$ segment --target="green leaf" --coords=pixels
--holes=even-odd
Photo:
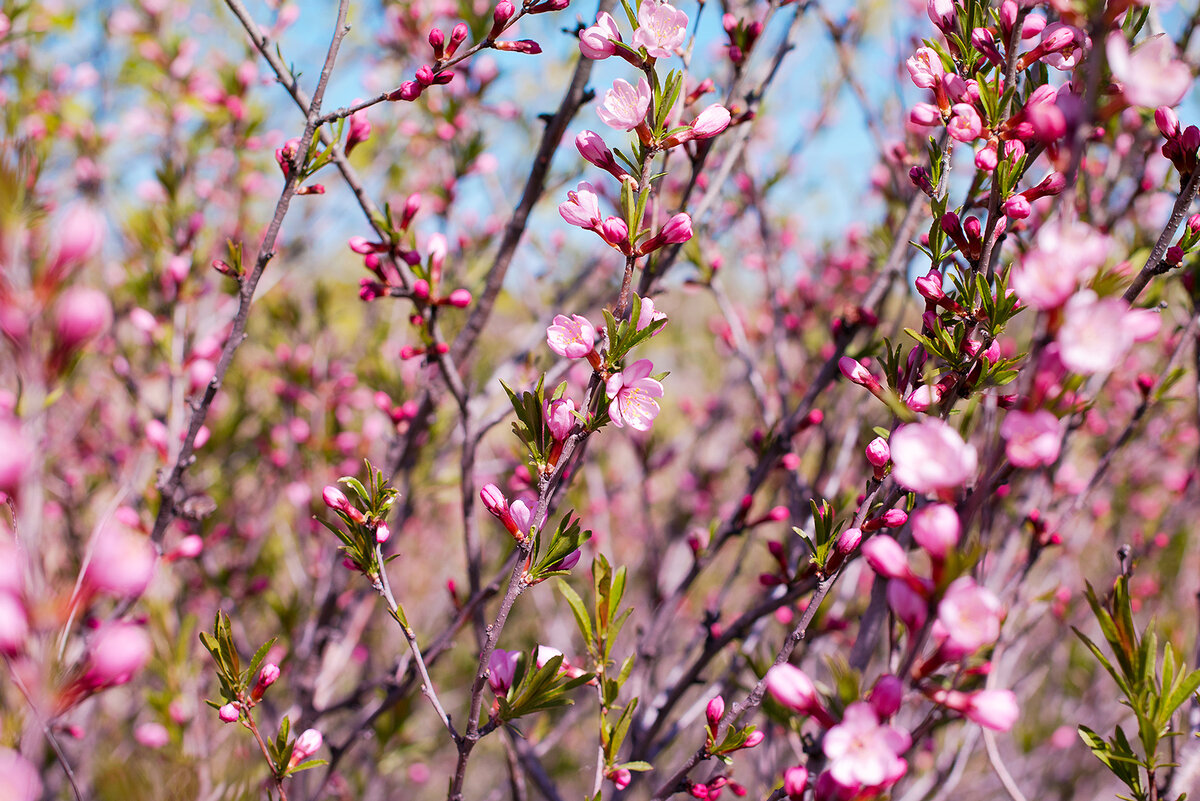
[[[565,580],[560,579],[555,583],[558,589],[565,599],[575,617],[578,627],[586,642],[590,645],[593,639],[591,623],[588,613],[581,598]]]

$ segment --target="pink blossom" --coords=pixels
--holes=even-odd
[[[615,80],[612,88],[606,92],[602,104],[597,107],[597,113],[602,122],[616,129],[626,131],[632,130],[642,123],[648,111],[652,96],[650,86],[645,77],[641,77],[636,88],[623,79]]]
[[[1042,310],[1058,308],[1070,298],[1080,282],[1088,280],[1108,259],[1114,247],[1110,237],[1082,222],[1068,223],[1054,222],[1041,227],[1036,238],[1036,245],[1012,271],[1012,285],[1019,298],[1026,304]]]
[[[148,722],[139,725],[134,732],[134,739],[144,747],[156,749],[166,746],[170,741],[170,736],[166,727],[159,723],[153,722]]]
[[[869,703],[859,701],[849,705],[846,709],[842,722],[827,732],[823,744],[824,753],[830,761],[829,771],[834,782],[844,788],[870,788],[891,786],[906,773],[907,763],[901,756],[911,745],[911,737],[905,731],[880,722],[876,713]]]
[[[770,668],[765,675],[766,687],[774,699],[793,712],[808,714],[815,708],[821,706],[813,682],[801,669],[785,662]]]
[[[668,3],[659,3],[654,0],[642,0],[638,8],[638,28],[634,33],[632,41],[634,47],[645,47],[649,56],[655,58],[670,58],[683,43],[687,33],[688,17],[686,13],[676,9]]]
[[[999,636],[1004,609],[998,598],[986,588],[979,586],[971,576],[962,576],[951,583],[938,606],[937,616],[940,632],[944,637],[940,652],[945,659],[955,659],[972,654],[982,647],[994,643]]]
[[[906,66],[914,84],[919,88],[931,89],[938,85],[944,73],[943,65],[939,56],[932,48],[924,47],[917,49],[912,57],[906,61]]]
[[[101,529],[96,538],[86,574],[86,582],[92,589],[123,598],[135,598],[141,595],[151,580],[157,559],[157,553],[153,545],[146,536],[130,529],[120,523],[110,522]]]
[[[928,616],[928,605],[926,599],[916,592],[906,581],[899,579],[888,580],[886,595],[889,607],[897,617],[912,631],[918,631],[922,629]]]
[[[238,706],[232,703],[227,703],[219,708],[218,713],[219,719],[225,723],[232,723],[237,722],[240,716],[240,712]]]
[[[1165,34],[1154,35],[1131,51],[1122,31],[1113,31],[1106,40],[1108,63],[1114,79],[1121,84],[1122,95],[1131,105],[1149,108],[1177,105],[1191,88],[1192,74],[1189,66],[1177,58],[1177,51],[1171,39]]]
[[[862,546],[863,557],[871,568],[878,574],[887,578],[898,579],[903,579],[912,574],[905,551],[894,538],[885,534],[877,534],[865,542]]]
[[[551,350],[557,354],[569,359],[578,359],[586,357],[594,350],[595,336],[595,328],[587,319],[577,314],[568,319],[565,315],[556,315],[551,326],[547,328],[547,342]]]
[[[909,115],[909,120],[915,125],[927,127],[935,126],[941,124],[942,120],[941,112],[937,107],[927,103],[917,103],[912,108]]]
[[[0,492],[15,493],[20,481],[33,457],[32,443],[28,439],[15,419],[5,419],[4,411],[0,411]]]
[[[500,649],[495,649],[489,659],[487,680],[494,693],[498,695],[506,694],[514,679],[517,666],[521,655],[521,651],[507,651]]]
[[[51,264],[51,272],[56,278],[60,278],[68,271],[98,253],[101,247],[105,232],[105,222],[103,217],[94,206],[80,202],[70,207],[59,224],[55,226],[56,237]]]
[[[570,224],[589,230],[595,229],[602,221],[598,196],[590,182],[580,182],[576,190],[568,192],[568,200],[559,205],[558,210],[563,219]]]
[[[637,431],[648,431],[661,410],[655,398],[663,396],[663,388],[660,382],[649,377],[654,365],[648,359],[641,359],[609,378],[606,387],[606,393],[611,402],[608,409],[610,418],[616,426],[623,427],[627,423]]]
[[[965,103],[957,103],[952,108],[953,115],[947,125],[948,134],[956,140],[969,143],[979,138],[983,128],[983,122],[977,110],[972,105]]]
[[[956,8],[954,0],[927,0],[927,14],[934,25],[944,32],[952,30],[956,21]]]
[[[802,801],[808,782],[809,775],[805,766],[798,765],[784,770],[783,785],[784,791],[790,801]]]
[[[311,728],[304,731],[295,741],[289,762],[289,766],[294,767],[310,757],[319,750],[323,743],[323,737],[320,731]]]
[[[944,560],[952,549],[957,545],[960,535],[960,519],[954,508],[946,504],[933,504],[921,508],[910,517],[914,541],[934,558],[938,560]]]
[[[890,460],[890,449],[886,440],[881,437],[876,437],[867,446],[865,450],[865,454],[868,461],[872,466],[878,468],[885,467]]]
[[[509,511],[520,533],[529,533],[531,524],[531,511],[524,500],[518,499],[513,501],[509,508]]]
[[[151,656],[152,650],[150,639],[142,627],[129,623],[118,622],[108,624],[97,632],[89,644],[88,653],[88,669],[84,680],[93,687],[108,687],[126,683],[144,666]]]
[[[0,798],[4,801],[35,801],[42,796],[43,786],[37,768],[20,754],[12,749],[0,747],[0,774],[3,778],[4,787],[0,789]]]
[[[621,35],[613,17],[608,12],[601,12],[598,16],[595,24],[584,29],[580,34],[579,43],[580,51],[585,57],[597,60],[608,58],[617,51],[613,42],[622,42]]]
[[[1081,29],[1059,22],[1054,22],[1042,28],[1040,44],[1033,52],[1045,53],[1040,58],[1044,63],[1061,71],[1073,70],[1081,58],[1084,49],[1090,49],[1091,41]]]
[[[964,716],[983,727],[1002,732],[1010,731],[1018,718],[1020,710],[1015,694],[1009,690],[980,690],[969,695],[966,707],[963,711]]]
[[[1091,289],[1074,294],[1065,305],[1062,324],[1057,335],[1061,361],[1071,371],[1083,374],[1091,374],[1113,371],[1135,342],[1151,338],[1157,333],[1158,315],[1147,310],[1131,310],[1122,298],[1099,298]]]
[[[636,322],[636,331],[642,331],[648,326],[661,320],[667,320],[667,315],[663,312],[656,309],[652,298],[641,298],[639,318]],[[656,336],[662,330],[661,326],[652,336]]]
[[[1014,410],[1008,412],[1001,426],[1000,434],[1006,441],[1006,456],[1015,467],[1029,468],[1053,464],[1057,459],[1060,451],[1062,435],[1058,418],[1048,410],[1037,410],[1031,413]]]
[[[878,678],[867,699],[881,720],[889,718],[898,712],[902,704],[904,691],[903,681],[896,676],[889,674],[884,674]]]
[[[112,322],[112,307],[107,295],[99,290],[89,288],[73,287],[64,292],[59,298],[55,306],[56,336],[60,346],[69,349],[74,349],[108,329]]]
[[[957,488],[969,481],[974,475],[977,465],[977,455],[974,447],[964,442],[959,433],[940,419],[925,419],[920,422],[899,427],[893,434],[890,441],[894,477],[903,487],[918,493],[926,493]]]

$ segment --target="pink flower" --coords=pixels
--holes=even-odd
[[[905,488],[918,493],[926,493],[958,488],[973,478],[977,465],[977,455],[974,447],[964,442],[958,432],[939,419],[925,419],[918,423],[901,426],[894,432],[890,440],[894,478]]]
[[[946,504],[933,504],[921,508],[911,516],[913,536],[914,541],[935,559],[944,560],[952,549],[957,545],[960,535],[960,519],[954,508]]]
[[[133,624],[117,622],[109,624],[99,630],[88,645],[88,669],[84,681],[92,687],[108,687],[127,683],[149,660],[152,650],[150,639],[142,627]]]
[[[972,654],[982,647],[994,643],[999,636],[1004,609],[997,597],[988,590],[980,586],[969,576],[962,576],[951,583],[938,606],[937,622],[944,639],[940,648],[941,655],[946,659],[956,659]]]
[[[940,58],[935,51],[927,47],[917,48],[913,56],[906,61],[906,66],[914,84],[919,88],[932,89],[940,82],[945,72]]]
[[[942,124],[942,120],[941,113],[937,107],[927,103],[916,103],[910,111],[909,118],[910,122],[915,125],[928,127]]]
[[[793,712],[808,714],[815,708],[821,706],[813,682],[801,669],[785,662],[770,668],[765,675],[767,691],[782,705]]]
[[[101,248],[105,232],[105,220],[98,210],[92,205],[80,203],[70,207],[59,224],[54,229],[57,236],[51,263],[51,272],[57,278],[61,278],[66,272],[95,255]]]
[[[962,712],[969,719],[986,728],[1002,732],[1010,731],[1019,716],[1019,707],[1015,694],[1009,690],[981,690],[969,695],[966,707]]]
[[[140,725],[134,730],[134,739],[144,747],[155,749],[163,747],[169,743],[170,737],[168,730],[161,724],[153,722],[148,722]]]
[[[238,721],[240,714],[238,706],[232,703],[227,703],[219,708],[218,713],[219,719],[225,723],[233,723]]]
[[[934,25],[944,32],[952,30],[956,21],[956,8],[954,0],[927,0],[927,14]]]
[[[311,728],[304,731],[295,741],[288,766],[293,767],[299,764],[315,753],[321,746],[323,742],[323,737],[320,731]]]
[[[928,616],[928,605],[926,599],[916,592],[906,581],[899,579],[888,580],[886,595],[889,607],[897,617],[912,631],[918,631],[922,629]]]
[[[664,312],[660,311],[655,308],[654,302],[650,297],[641,298],[639,318],[636,322],[636,330],[640,332],[650,325],[661,320],[666,320],[667,316]],[[661,326],[652,336],[656,336],[662,330]]]
[[[1025,303],[1041,310],[1057,309],[1070,298],[1081,281],[1086,281],[1108,260],[1113,248],[1112,238],[1081,222],[1066,224],[1055,222],[1043,226],[1038,233],[1035,246],[1012,272],[1012,285],[1019,298]]]
[[[1149,108],[1177,105],[1192,85],[1192,71],[1186,63],[1176,58],[1177,52],[1171,39],[1164,34],[1151,37],[1131,51],[1123,33],[1115,30],[1106,40],[1108,63],[1115,80],[1121,84],[1122,95],[1131,105]]]
[[[1013,410],[1009,411],[1002,424],[1000,432],[1006,441],[1006,454],[1010,462],[1016,467],[1029,468],[1052,464],[1057,460],[1060,450],[1062,438],[1059,421],[1052,413],[1046,410],[1038,410],[1030,413]]]
[[[622,41],[620,32],[613,17],[608,12],[601,12],[598,16],[595,24],[584,29],[580,34],[579,45],[581,53],[586,57],[597,60],[608,58],[614,54],[616,50],[614,43]]]
[[[529,532],[531,523],[531,511],[523,500],[519,499],[513,501],[509,508],[509,512],[517,528],[519,533],[526,534]]]
[[[867,699],[881,720],[889,718],[898,712],[902,704],[904,689],[902,680],[891,674],[881,675],[871,690]]]
[[[553,438],[560,442],[565,440],[573,429],[577,421],[575,416],[576,406],[573,400],[566,398],[561,398],[547,402],[545,413],[546,424]]]
[[[1152,338],[1157,333],[1158,315],[1145,310],[1130,310],[1123,298],[1099,298],[1091,289],[1074,294],[1065,305],[1062,324],[1057,335],[1061,361],[1071,371],[1083,374],[1092,374],[1111,371],[1120,363],[1135,341]]]
[[[587,319],[579,315],[573,315],[570,319],[563,315],[556,315],[551,326],[547,328],[547,341],[550,349],[559,355],[569,359],[584,358],[594,350],[595,336],[595,328]]]
[[[659,404],[654,399],[663,396],[663,388],[660,382],[649,377],[654,365],[648,359],[641,359],[609,378],[606,387],[606,393],[611,402],[608,409],[610,418],[616,426],[623,427],[627,423],[637,431],[648,431],[652,425],[660,410]]]
[[[74,349],[108,329],[112,322],[112,308],[107,295],[97,289],[73,287],[65,291],[58,300],[55,307],[56,333],[58,344],[63,348]]]
[[[116,522],[111,522],[98,532],[86,574],[86,582],[93,589],[123,598],[135,598],[141,595],[151,580],[157,559],[157,553],[153,545],[147,537]]]
[[[886,466],[890,460],[890,449],[886,440],[881,437],[877,437],[868,444],[865,450],[865,454],[868,461],[873,467],[880,468]]]
[[[328,485],[323,489],[322,498],[327,507],[336,511],[348,512],[351,507],[348,498],[336,486]]]
[[[599,199],[592,185],[587,182],[580,182],[576,190],[568,192],[568,200],[559,205],[558,210],[563,219],[570,224],[589,230],[594,229],[599,226],[602,220],[599,204]]]
[[[32,445],[15,419],[5,419],[4,411],[0,411],[0,492],[15,493],[25,472],[33,457]]]
[[[596,110],[602,122],[618,130],[631,131],[645,120],[651,100],[651,88],[645,77],[641,77],[636,89],[626,81],[621,79],[614,81],[613,87],[606,92],[603,102]]]
[[[953,115],[947,125],[947,129],[950,136],[959,141],[969,143],[979,138],[982,132],[983,122],[978,112],[972,105],[965,103],[957,103],[952,108]]]
[[[805,766],[798,765],[784,770],[783,787],[785,793],[790,801],[802,801],[808,782],[808,771]]]
[[[725,130],[731,122],[730,112],[721,104],[714,103],[703,110],[691,124],[691,129],[695,138],[704,139],[713,137]]]
[[[1091,49],[1091,41],[1081,29],[1057,21],[1046,26],[1042,29],[1040,44],[1030,53],[1043,54],[1039,57],[1044,63],[1061,71],[1068,71],[1075,68],[1085,48]]]
[[[513,682],[517,665],[521,655],[521,651],[507,651],[495,648],[489,660],[487,681],[495,694],[500,695],[507,693]]]
[[[634,47],[645,47],[649,56],[655,58],[669,58],[683,43],[687,34],[688,17],[686,13],[673,7],[668,3],[659,3],[654,0],[642,0],[638,8],[638,28],[634,33],[632,40]]]
[[[5,786],[0,797],[5,801],[35,801],[42,796],[43,786],[37,768],[17,752],[7,748],[0,748],[0,772]]]
[[[872,570],[881,576],[893,579],[904,579],[912,573],[905,551],[894,538],[885,534],[877,534],[865,542],[862,546],[863,556]]]
[[[911,745],[911,737],[903,730],[881,723],[876,713],[869,703],[859,701],[847,706],[842,722],[828,731],[825,736],[823,746],[826,757],[830,760],[829,771],[834,782],[843,788],[870,788],[891,786],[906,773],[907,763],[901,756]]]

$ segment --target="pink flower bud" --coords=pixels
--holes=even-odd
[[[962,711],[965,717],[986,728],[1002,732],[1010,731],[1019,716],[1019,707],[1015,694],[1009,690],[981,690],[968,695],[966,708]]]
[[[74,287],[64,291],[55,306],[56,336],[59,346],[69,350],[74,349],[108,329],[112,322],[112,307],[106,294],[96,289]]]
[[[51,262],[51,269],[54,276],[61,279],[67,272],[98,253],[104,240],[105,222],[103,216],[91,205],[80,203],[70,207],[59,224],[55,228],[57,247]]]
[[[942,121],[940,110],[937,107],[927,103],[918,103],[910,110],[909,119],[914,125],[929,127],[940,125]]]
[[[801,669],[787,663],[771,667],[765,676],[767,689],[775,700],[787,708],[798,713],[808,713],[820,705],[813,682]]]
[[[1010,218],[1016,220],[1025,219],[1029,217],[1032,212],[1031,206],[1028,199],[1023,194],[1015,194],[1006,200],[1003,206],[1004,214]]]
[[[157,559],[157,550],[146,536],[114,521],[102,528],[97,535],[85,577],[86,583],[95,590],[123,598],[135,598],[141,595],[151,580]]]
[[[238,706],[232,703],[227,703],[219,708],[218,713],[220,720],[226,723],[233,723],[238,721],[240,715]]]
[[[808,783],[809,776],[806,767],[800,765],[785,769],[783,783],[784,791],[790,801],[803,801],[804,796]]]
[[[496,695],[504,695],[511,686],[515,676],[516,668],[522,652],[516,651],[507,651],[500,649],[494,649],[489,660],[487,682]]]
[[[628,245],[628,228],[625,221],[615,216],[610,216],[601,224],[599,232],[604,240],[610,245],[623,251]]]
[[[944,504],[934,504],[920,509],[911,516],[914,540],[936,560],[942,561],[958,543],[960,532],[959,516],[951,506]]]
[[[862,538],[862,531],[858,528],[848,528],[840,533],[835,543],[835,551],[844,558],[851,553],[860,545]]]
[[[918,631],[922,629],[928,615],[928,602],[903,580],[889,580],[886,595],[889,607],[896,616],[902,622],[912,631]]]
[[[340,491],[336,486],[328,485],[324,488],[322,495],[323,500],[328,508],[345,513],[349,513],[351,506],[346,495]]]
[[[742,748],[749,749],[761,744],[765,737],[764,731],[757,730],[750,733],[747,737],[742,746]]]
[[[904,692],[903,683],[898,677],[886,673],[877,680],[868,697],[868,701],[881,720],[891,717],[900,709]]]
[[[696,139],[704,139],[713,137],[724,131],[729,126],[731,119],[730,112],[720,104],[712,104],[702,111],[692,123],[691,130]]]
[[[1162,135],[1170,140],[1180,135],[1180,122],[1176,112],[1170,106],[1160,106],[1154,113],[1155,121]]]
[[[323,745],[323,737],[320,731],[311,728],[306,730],[296,739],[289,762],[289,767],[294,767],[302,762],[315,753]]]
[[[873,466],[879,468],[886,466],[890,460],[890,449],[886,440],[881,437],[877,437],[869,443],[865,451],[868,462]]]
[[[378,524],[375,529],[375,538],[377,544],[383,544],[387,542],[390,537],[391,532],[389,527],[386,523],[381,521]]]
[[[480,496],[487,510],[494,515],[499,516],[508,512],[508,502],[499,488],[494,484],[487,484],[480,490]]]
[[[619,768],[606,775],[613,783],[617,790],[624,790],[630,784],[632,776],[631,772],[625,768]]]
[[[671,217],[659,232],[664,244],[679,244],[689,241],[693,235],[691,218],[685,211]]]
[[[868,369],[855,359],[848,357],[842,357],[839,361],[839,368],[843,375],[853,383],[875,390],[879,388],[879,383],[871,374]]]
[[[884,526],[890,528],[897,528],[901,527],[907,522],[908,516],[906,512],[901,509],[889,509],[880,518]]]
[[[574,401],[566,398],[562,398],[548,402],[545,414],[545,420],[553,438],[557,441],[562,442],[569,436],[577,421],[574,415],[576,408]]]
[[[870,567],[878,574],[887,578],[904,579],[911,573],[905,552],[896,540],[885,534],[877,534],[865,542],[862,546],[863,555]]]
[[[724,715],[725,709],[725,702],[721,696],[716,696],[709,701],[706,708],[706,718],[710,729],[715,732],[721,719]]]
[[[452,291],[448,297],[449,304],[457,308],[467,308],[471,303],[473,298],[471,292],[463,287]]]
[[[278,665],[274,663],[268,663],[263,665],[259,673],[258,684],[265,689],[277,681],[280,675],[280,669]]]
[[[88,645],[88,669],[84,678],[85,683],[92,687],[110,687],[126,683],[144,666],[151,656],[152,646],[149,638],[142,627],[128,623],[117,622],[108,624],[99,630]]]

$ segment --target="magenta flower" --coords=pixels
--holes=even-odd
[[[981,690],[968,695],[966,707],[962,711],[965,717],[986,728],[1002,732],[1010,731],[1019,716],[1019,707],[1015,694],[1009,690]]]
[[[531,521],[531,511],[526,503],[521,498],[513,501],[509,508],[509,511],[518,530],[522,534],[526,534],[530,531]]]
[[[1078,222],[1070,224],[1050,223],[1039,229],[1035,246],[1012,272],[1012,287],[1023,302],[1040,310],[1048,310],[1060,307],[1071,297],[1080,282],[1089,279],[1108,259],[1113,250],[1113,242],[1110,237],[1084,223]]]
[[[655,309],[654,302],[651,298],[647,297],[641,299],[639,318],[636,322],[636,330],[641,331],[653,323],[667,319],[667,315],[663,312]],[[662,330],[661,326],[652,336],[656,336]]]
[[[894,478],[905,488],[918,493],[926,493],[957,488],[969,481],[974,475],[977,465],[977,455],[974,447],[964,442],[959,433],[940,419],[926,419],[919,423],[904,425],[895,430],[890,440]]]
[[[912,574],[904,549],[894,538],[885,534],[877,534],[865,542],[862,547],[862,555],[872,570],[881,576],[893,579],[905,579]]]
[[[1187,63],[1178,59],[1175,47],[1170,38],[1164,34],[1153,36],[1131,51],[1123,33],[1115,30],[1106,40],[1108,63],[1114,79],[1121,85],[1122,96],[1132,105],[1149,108],[1177,105],[1183,98],[1192,85],[1192,73]]]
[[[594,326],[585,318],[579,315],[573,315],[570,319],[563,315],[556,315],[551,326],[547,328],[547,341],[550,349],[559,355],[569,359],[583,359],[593,352],[596,332]]]
[[[547,402],[545,413],[546,424],[553,438],[560,442],[566,439],[575,426],[577,419],[574,414],[576,407],[574,401],[568,398],[561,398]]]
[[[725,130],[731,122],[731,114],[723,105],[714,103],[703,110],[691,124],[692,133],[696,139],[704,139],[713,137]]]
[[[232,723],[237,722],[240,716],[240,712],[238,706],[232,703],[228,703],[218,708],[218,715],[220,720],[225,723]]]
[[[587,182],[580,182],[576,190],[568,192],[568,200],[559,205],[558,210],[563,219],[570,224],[589,230],[593,230],[599,226],[602,220],[599,204],[599,199],[593,186]]]
[[[506,694],[514,679],[517,665],[521,655],[521,651],[507,651],[500,649],[495,649],[491,655],[488,666],[488,684],[496,695]]]
[[[611,402],[609,408],[610,419],[617,427],[623,427],[627,424],[638,431],[649,431],[661,408],[655,399],[663,396],[663,388],[660,382],[649,377],[654,365],[647,359],[641,359],[609,378],[606,387],[606,393]]]
[[[791,711],[808,715],[814,708],[821,706],[813,682],[801,669],[785,662],[770,668],[765,677],[767,689],[775,700]]]
[[[668,3],[659,3],[654,0],[642,0],[638,8],[638,28],[634,33],[632,40],[634,47],[645,47],[649,56],[655,58],[669,58],[683,43],[687,34],[688,17],[686,13],[676,9]]]
[[[1032,412],[1013,411],[1009,411],[1002,424],[1000,432],[1006,441],[1006,454],[1010,462],[1017,467],[1030,468],[1053,464],[1059,456],[1062,436],[1059,421],[1052,413],[1046,410],[1039,410]]]
[[[641,77],[636,88],[623,79],[614,80],[613,87],[606,92],[602,104],[597,107],[597,113],[602,122],[618,130],[631,131],[643,122],[649,109],[652,95],[650,86],[645,77]]]
[[[101,529],[94,543],[92,556],[87,568],[86,583],[95,590],[123,598],[135,598],[141,595],[151,580],[157,559],[157,553],[149,538],[119,523],[113,522]]]
[[[320,731],[311,728],[304,731],[295,741],[289,764],[290,768],[298,765],[316,752],[323,743],[323,737]]]
[[[152,647],[149,637],[141,626],[129,623],[117,622],[108,624],[100,629],[89,644],[88,655],[88,670],[84,678],[85,683],[93,687],[109,687],[127,683],[150,659]]]
[[[980,648],[993,643],[998,639],[1004,612],[1002,604],[994,594],[979,585],[969,576],[962,576],[951,583],[938,606],[935,638],[940,634],[943,639],[940,652],[944,659],[957,659],[974,653]]]
[[[585,57],[597,60],[608,58],[616,52],[614,42],[621,42],[622,38],[614,18],[608,12],[601,12],[598,16],[595,24],[586,28],[580,33],[579,42],[580,51]]]
[[[112,322],[112,307],[107,295],[99,290],[89,288],[73,287],[63,292],[55,305],[56,339],[62,348],[73,349],[79,346],[108,329]]]
[[[907,732],[889,725],[881,724],[876,713],[869,703],[859,701],[847,706],[842,722],[828,731],[825,736],[823,746],[826,757],[830,760],[829,771],[834,782],[842,788],[886,788],[900,779],[906,773],[907,763],[901,756],[911,745],[911,738]]]

